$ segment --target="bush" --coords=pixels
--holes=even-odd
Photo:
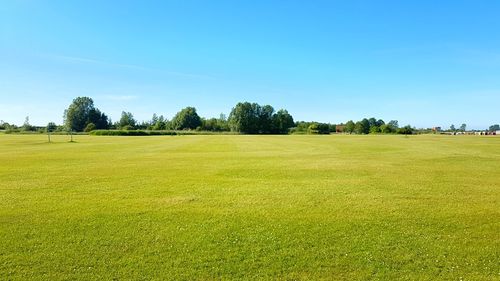
[[[92,135],[101,136],[142,136],[161,135],[177,135],[177,133],[172,131],[154,131],[134,130],[95,130],[89,133]]]
[[[410,125],[406,125],[408,126],[405,126],[401,128],[397,129],[397,133],[400,134],[409,135],[413,134],[413,129]]]
[[[87,124],[87,125],[84,130],[84,132],[90,132],[96,129],[96,125],[94,123],[91,123]]]

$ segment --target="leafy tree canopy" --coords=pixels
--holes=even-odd
[[[202,124],[200,116],[197,113],[195,108],[193,107],[186,107],[176,114],[172,120],[172,125],[173,129],[178,130],[195,129],[201,126]]]
[[[94,104],[92,99],[88,97],[76,97],[73,101],[68,108],[64,113],[64,122],[67,129],[71,131],[83,131],[88,124],[91,123],[95,124],[97,129],[106,129],[109,127],[108,118],[105,114],[100,112],[99,109],[95,108]]]

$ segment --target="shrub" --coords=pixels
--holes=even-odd
[[[95,130],[90,132],[91,135],[102,136],[142,136],[161,135],[177,135],[177,133],[172,131],[154,131],[134,130]]]
[[[86,127],[84,128],[84,132],[90,132],[96,129],[96,125],[93,123],[88,123]]]
[[[409,135],[413,134],[413,128],[409,125],[402,127],[397,129],[397,133],[400,134]]]

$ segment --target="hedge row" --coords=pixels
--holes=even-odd
[[[88,133],[91,135],[102,136],[153,136],[168,135],[172,136],[179,135],[229,135],[240,134],[233,132],[218,132],[206,131],[184,130],[175,130],[177,131],[169,130],[94,130]]]
[[[89,133],[90,135],[103,136],[144,136],[165,135],[179,135],[179,133],[174,131],[156,131],[136,130],[94,130]],[[187,132],[185,133],[181,133],[184,134],[190,134]]]

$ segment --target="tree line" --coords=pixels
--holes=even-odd
[[[132,113],[123,111],[120,118],[117,122],[113,123],[108,116],[95,107],[92,99],[87,97],[77,97],[64,112],[64,123],[66,128],[71,131],[80,132],[87,132],[95,130],[104,129],[137,130],[137,129],[148,130],[187,130],[210,131],[218,132],[229,131],[248,134],[286,134],[295,124],[292,116],[284,108],[277,111],[270,105],[262,105],[247,102],[239,103],[233,108],[228,119],[223,113],[217,118],[203,118],[198,115],[196,108],[192,107],[187,107],[181,110],[170,120],[161,115],[153,114],[151,120],[139,122],[135,119]]]
[[[172,130],[178,131],[185,130],[220,132],[233,132],[247,134],[325,134],[336,133],[359,134],[406,134],[423,133],[435,131],[435,129],[417,129],[409,125],[399,127],[398,120],[392,120],[386,123],[383,119],[367,118],[357,121],[350,120],[345,123],[337,124],[301,121],[295,122],[293,116],[285,109],[276,110],[270,105],[260,105],[256,103],[242,102],[236,104],[232,109],[228,117],[222,113],[218,118],[200,118],[195,107],[186,107],[175,114],[170,121],[162,115],[153,114],[150,120],[138,122],[131,112],[122,111],[119,121],[114,122],[104,113],[97,108],[90,97],[76,97],[64,112],[64,124],[58,126],[51,121],[46,127],[37,127],[30,125],[28,116],[22,126],[20,127],[0,121],[0,130],[15,131],[44,131],[49,132],[58,131],[81,132],[89,132],[97,130],[121,130],[125,131],[136,130],[161,131]],[[495,124],[489,127],[490,131],[500,130],[499,125]],[[462,124],[459,129],[465,132],[466,125]],[[449,132],[457,131],[451,124]]]

